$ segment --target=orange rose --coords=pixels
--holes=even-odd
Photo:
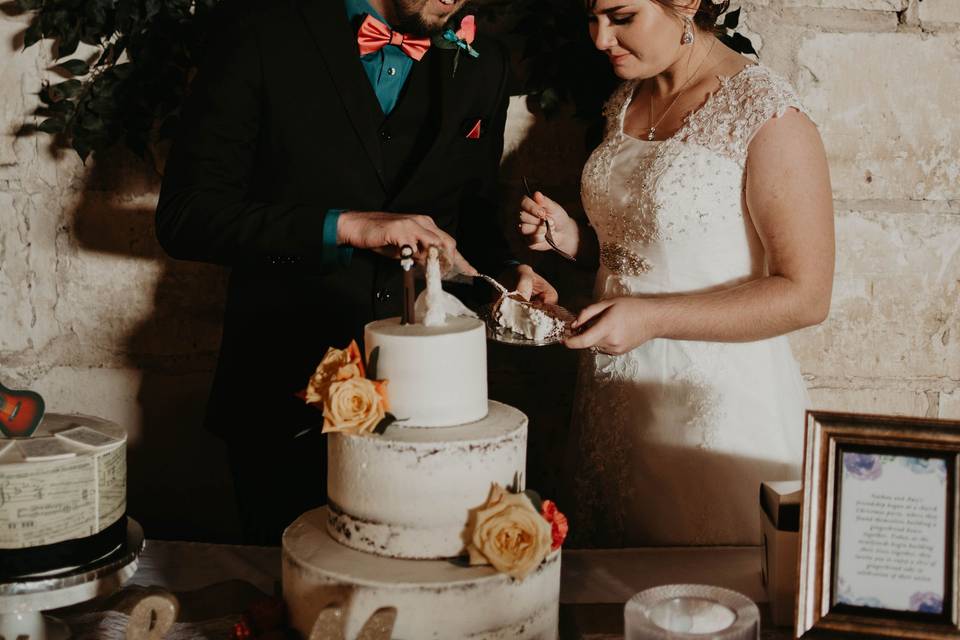
[[[329,385],[323,404],[324,416],[323,432],[347,432],[357,434],[372,432],[385,416],[386,406],[383,395],[385,383],[378,383],[359,376],[333,382]]]
[[[471,565],[491,564],[496,570],[521,580],[538,567],[550,551],[552,543],[551,527],[541,514],[537,512],[527,495],[510,493],[498,484],[494,484],[487,502],[476,514],[474,528],[467,548]]]
[[[348,380],[354,378],[363,378],[365,374],[363,360],[355,340],[345,350],[329,348],[309,381],[305,394],[305,399],[308,404],[320,404],[324,402],[330,386],[335,382]]]

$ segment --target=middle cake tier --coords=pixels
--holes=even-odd
[[[486,504],[493,482],[508,487],[525,474],[527,417],[518,409],[490,400],[486,418],[474,423],[446,428],[421,429],[391,426],[380,436],[360,436],[336,433],[330,435],[328,455],[329,532],[334,539],[351,548],[387,557],[422,559],[454,557],[464,553],[470,512]]]

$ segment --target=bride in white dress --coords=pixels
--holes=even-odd
[[[758,492],[761,481],[799,478],[807,391],[784,334],[823,321],[829,309],[834,265],[833,211],[827,163],[820,138],[790,85],[776,73],[724,47],[708,28],[725,8],[706,0],[587,0],[592,38],[624,81],[608,101],[606,137],[588,160],[582,176],[582,202],[591,226],[582,226],[540,191],[522,202],[519,227],[532,250],[547,250],[545,224],[564,250],[597,267],[596,302],[581,312],[568,347],[584,350],[574,416],[573,527],[582,543],[602,546],[759,544]]]

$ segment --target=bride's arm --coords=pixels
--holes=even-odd
[[[766,123],[750,144],[746,172],[746,205],[765,250],[768,276],[727,289],[703,294],[641,298],[615,298],[589,306],[580,314],[576,327],[587,327],[566,343],[571,348],[595,347],[607,353],[621,354],[653,338],[729,342],[752,341],[771,337],[823,322],[829,310],[834,270],[834,233],[831,188],[825,152],[817,130],[807,116],[791,111]]]

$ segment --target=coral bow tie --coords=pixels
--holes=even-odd
[[[413,38],[392,30],[385,24],[368,14],[359,28],[357,39],[361,56],[378,51],[388,44],[397,46],[408,56],[416,61],[420,61],[430,47],[430,40],[426,38]]]

